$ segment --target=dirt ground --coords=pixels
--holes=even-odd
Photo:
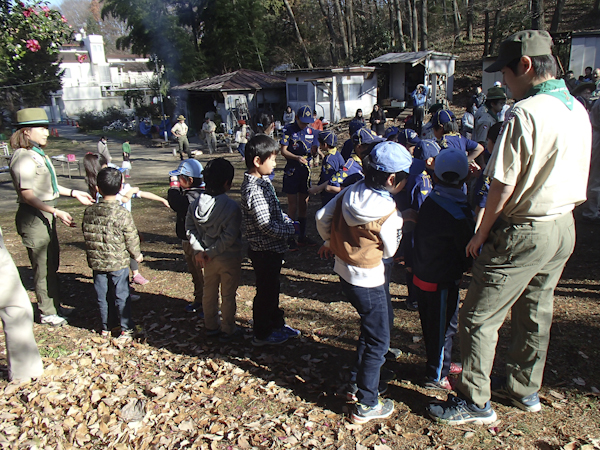
[[[418,314],[405,309],[404,267],[398,264],[394,269],[391,288],[395,313],[392,346],[403,350],[399,360],[385,364],[397,374],[386,395],[395,401],[396,410],[389,419],[360,426],[350,424],[345,417],[352,406],[345,401],[344,388],[358,332],[358,315],[344,299],[330,261],[320,260],[314,247],[287,254],[282,272],[281,301],[288,324],[302,331],[302,336],[279,347],[255,348],[250,343],[250,336],[228,345],[205,336],[203,322],[194,314],[186,313],[184,308],[192,299],[193,287],[175,231],[175,214],[155,201],[133,200],[134,221],[143,237],[142,248],[145,258],[140,272],[152,282],[135,288],[142,298],[133,304],[134,319],[145,328],[146,338],[125,348],[100,338],[97,308],[80,228],[59,227],[63,305],[75,309],[68,326],[54,329],[35,324],[34,329],[47,371],[40,381],[19,385],[0,380],[0,447],[5,448],[116,448],[176,448],[245,449],[249,448],[414,449],[600,449],[599,373],[600,311],[600,226],[577,221],[578,244],[556,290],[554,323],[541,399],[544,406],[541,413],[528,413],[493,401],[500,420],[488,427],[469,426],[451,427],[436,425],[426,416],[425,407],[433,399],[445,399],[445,394],[420,388],[424,372],[424,351]],[[166,173],[179,163],[166,150],[136,148],[132,150],[132,184],[165,196],[168,187]],[[7,244],[33,301],[32,275],[26,253],[14,228],[14,209],[2,207],[0,222]],[[238,324],[249,332],[254,285],[252,269],[246,258],[238,291]],[[502,376],[504,358],[509,345],[510,321],[501,330],[494,373]],[[219,154],[233,162],[237,176],[230,196],[238,200],[243,168],[239,154]],[[61,200],[61,207],[71,213],[79,225],[84,209],[70,200]],[[279,157],[274,186],[280,192],[284,159]],[[313,217],[321,202],[314,197],[310,202],[309,217]],[[309,234],[317,240],[314,222],[309,221]],[[72,182],[83,188],[81,177],[74,177]],[[211,156],[203,155],[200,159],[204,164]],[[454,359],[459,360],[457,342]],[[468,274],[462,288],[468,288]],[[280,195],[284,210],[287,201]]]

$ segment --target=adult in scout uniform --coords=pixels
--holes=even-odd
[[[472,137],[473,140],[485,146],[487,141],[487,135],[490,128],[499,121],[498,116],[506,103],[506,95],[504,91],[501,87],[493,87],[488,90],[485,105],[478,109],[475,115],[475,120],[474,131]]]
[[[575,245],[575,232],[572,209],[586,199],[587,176],[589,169],[592,130],[586,110],[569,92],[563,80],[555,79],[557,65],[551,50],[553,40],[546,31],[526,30],[512,35],[501,44],[496,62],[487,68],[487,72],[501,71],[506,84],[518,101],[505,121],[485,171],[492,178],[482,223],[466,248],[467,254],[477,258],[472,269],[473,278],[460,312],[459,327],[463,371],[456,387],[457,397],[450,396],[447,402],[429,405],[429,413],[436,421],[455,425],[467,423],[489,424],[498,419],[490,403],[491,395],[508,400],[511,404],[529,412],[541,411],[538,392],[541,387],[552,322],[554,290]],[[512,311],[512,343],[506,357],[506,379],[490,379],[499,330],[509,311]]]
[[[296,250],[298,245],[316,245],[313,241],[306,238],[306,221],[308,198],[308,190],[310,186],[310,162],[318,147],[316,131],[307,125],[314,122],[312,112],[309,106],[305,105],[297,110],[295,123],[284,126],[283,136],[280,142],[281,154],[286,158],[287,162],[284,169],[283,190],[287,195],[288,201],[288,214],[292,220],[298,220],[300,229],[298,243],[292,237],[289,242],[291,251]]]
[[[191,153],[187,136],[188,131],[188,127],[185,123],[186,118],[182,115],[179,115],[177,119],[178,122],[171,128],[171,133],[176,136],[178,143],[178,152],[182,161],[183,159],[183,153],[185,152],[190,159],[191,157]]]
[[[60,195],[74,197],[86,206],[93,203],[92,197],[86,192],[69,189],[58,185],[55,171],[51,161],[42,149],[46,144],[48,137],[48,119],[45,111],[40,108],[27,108],[17,112],[17,131],[11,136],[10,143],[15,151],[10,163],[10,171],[18,197],[19,207],[16,216],[16,227],[28,252],[33,271],[36,297],[41,315],[41,323],[56,326],[63,325],[67,321],[59,315],[60,311],[59,289],[57,272],[59,265],[59,245],[56,230],[56,218],[68,226],[75,226],[71,214],[56,208],[56,200]]]
[[[209,149],[210,154],[212,154],[216,151],[217,147],[216,136],[216,125],[209,117],[205,117],[205,122],[202,127],[202,131],[207,145]]]

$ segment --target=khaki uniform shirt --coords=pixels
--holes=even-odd
[[[171,130],[172,133],[178,137],[184,137],[186,136],[188,131],[188,127],[185,123],[179,122],[175,124]]]
[[[560,216],[571,211],[586,200],[586,191],[590,162],[592,133],[588,115],[584,107],[576,100],[572,112],[558,99],[546,94],[538,94],[518,102],[507,116],[486,169],[485,174],[509,186],[514,186],[514,192],[505,205],[503,215],[517,222],[554,220]]]
[[[214,122],[212,121],[207,122],[209,123],[205,122],[202,127],[202,131],[206,133],[207,134],[211,134],[215,132],[216,128],[216,126]]]
[[[21,190],[26,189],[31,189],[36,197],[42,201],[50,201],[59,197],[59,193],[53,193],[51,174],[45,162],[45,158],[34,151],[21,148],[15,151],[10,163],[10,171],[15,189],[18,196],[18,203],[25,203],[22,197]]]
[[[484,147],[485,147],[487,140],[487,135],[489,130],[494,124],[498,122],[497,118],[493,112],[489,111],[487,107],[483,106],[477,110],[475,117],[473,133],[471,139],[479,143],[483,143]]]

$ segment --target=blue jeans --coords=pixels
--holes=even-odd
[[[102,330],[109,330],[109,311],[116,306],[120,320],[121,330],[124,331],[133,329],[134,323],[131,317],[129,282],[129,267],[123,269],[111,272],[103,272],[93,271],[94,285],[97,294],[97,298],[102,324]]]
[[[378,402],[378,389],[380,378],[380,370],[385,361],[385,355],[389,348],[390,336],[388,302],[385,284],[372,288],[366,288],[352,285],[341,279],[342,288],[350,302],[356,309],[361,318],[360,335],[358,340],[356,361],[351,373],[351,382],[356,382],[358,388],[357,397],[361,404],[374,407]]]

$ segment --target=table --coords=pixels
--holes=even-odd
[[[80,160],[75,159],[70,162],[66,156],[52,156],[51,159],[55,167],[59,163],[63,173],[63,177],[65,174],[65,164],[68,172],[68,177],[71,178],[71,165],[76,165],[79,172],[79,176],[82,176],[81,171]]]

